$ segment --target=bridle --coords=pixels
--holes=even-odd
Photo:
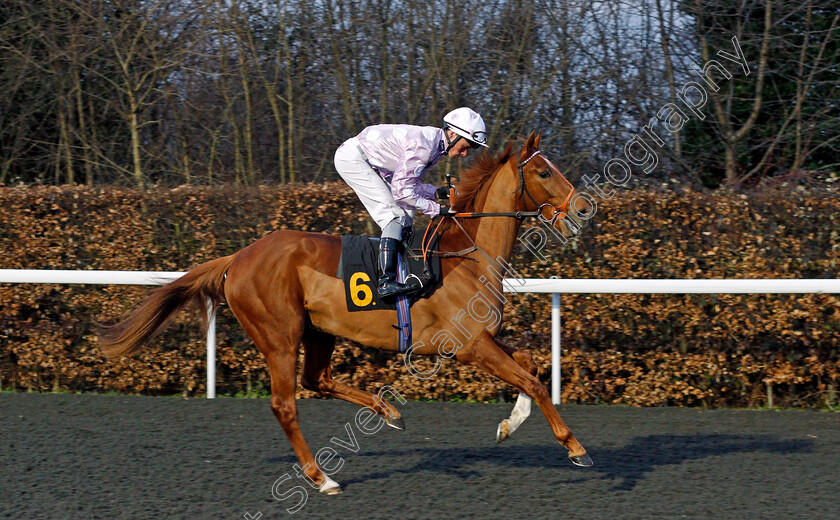
[[[574,193],[575,189],[571,184],[553,164],[544,156],[540,150],[536,150],[533,154],[523,161],[517,163],[520,185],[517,190],[522,198],[524,207],[524,197],[527,196],[537,209],[538,215],[544,206],[549,206],[553,208],[555,216],[559,212],[557,207],[547,203],[541,204],[537,203],[528,190],[524,176],[524,166],[537,156],[542,154],[542,157],[551,170],[555,171],[557,175],[567,183],[571,189],[560,206],[560,210],[566,207]]]
[[[466,231],[460,223],[457,218],[508,217],[519,219],[530,217],[542,218],[542,208],[547,207],[553,210],[551,221],[566,208],[576,190],[560,171],[544,156],[540,150],[535,150],[526,160],[517,163],[518,174],[520,183],[514,193],[518,193],[518,197],[522,199],[523,207],[527,207],[525,201],[526,195],[537,209],[532,211],[500,212],[467,212],[443,215],[427,243],[427,237],[435,219],[430,220],[421,243],[424,262],[427,262],[428,248],[441,225],[447,218],[453,220],[472,243],[472,247],[456,252],[438,252],[440,257],[463,257],[473,251],[478,251],[492,261],[492,260],[484,251],[479,248],[473,239]],[[551,203],[538,204],[529,191],[524,176],[524,167],[538,155],[542,156],[548,167],[563,179],[571,189],[561,204],[559,209]],[[521,156],[522,150],[521,147],[517,158]]]
[[[443,215],[444,218],[452,218],[456,217],[465,218],[498,217],[513,217],[519,219],[523,219],[529,217],[539,217],[543,208],[546,207],[553,209],[552,218],[563,210],[567,205],[575,192],[575,188],[571,184],[559,170],[544,156],[540,150],[535,150],[528,158],[521,162],[517,161],[517,165],[519,180],[520,184],[515,191],[523,202],[523,207],[526,207],[525,199],[526,195],[536,209],[532,211],[500,212],[467,212]],[[529,191],[524,176],[524,167],[538,155],[541,155],[543,159],[549,167],[566,182],[571,189],[561,204],[559,209],[552,204],[548,203],[539,204],[534,198]],[[521,156],[522,148],[517,156]]]

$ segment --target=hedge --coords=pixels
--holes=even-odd
[[[821,406],[833,403],[840,371],[840,307],[835,295],[566,295],[562,296],[563,402],[693,406],[762,406],[770,390],[779,406]],[[0,187],[0,246],[4,252],[0,268],[144,270],[182,270],[239,249],[273,230],[286,228],[329,233],[372,233],[375,229],[355,196],[343,183],[330,182],[286,187],[154,189],[146,192],[104,187]],[[593,224],[570,245],[553,244],[548,264],[542,265],[522,247],[511,262],[525,277],[608,278],[837,278],[840,199],[834,194],[803,190],[773,191],[752,195],[651,186],[622,191],[599,207]],[[0,386],[21,391],[110,391],[156,395],[204,393],[204,342],[196,312],[182,313],[168,330],[134,358],[105,362],[92,332],[94,322],[112,320],[139,302],[147,287],[20,284],[0,284]],[[372,391],[388,383],[410,399],[509,399],[514,391],[485,373],[447,361],[435,377],[421,382],[404,369],[402,357],[339,341],[332,370],[335,378]],[[261,356],[225,307],[218,318],[218,393],[253,394],[268,389],[268,374]],[[550,373],[550,295],[520,294],[506,306],[502,340],[531,351],[546,383]],[[301,398],[315,394],[299,389]]]

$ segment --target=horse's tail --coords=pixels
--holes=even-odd
[[[125,355],[131,356],[164,328],[176,312],[190,302],[194,302],[206,312],[201,312],[204,327],[207,328],[207,299],[214,310],[224,299],[224,289],[225,275],[235,256],[231,255],[207,262],[194,268],[180,278],[151,292],[143,302],[116,324],[105,326],[100,325],[97,332],[104,355],[110,359]]]

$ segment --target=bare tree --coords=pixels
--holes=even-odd
[[[153,184],[294,182],[319,180],[331,171],[334,148],[367,125],[388,122],[438,126],[445,111],[467,104],[483,114],[494,146],[534,128],[542,129],[544,146],[570,171],[599,170],[608,159],[623,155],[624,144],[653,119],[663,104],[678,102],[684,81],[701,81],[691,64],[705,63],[736,36],[749,60],[748,75],[710,92],[707,109],[713,117],[691,122],[657,142],[665,158],[652,176],[670,176],[676,171],[714,186],[723,182],[735,186],[787,172],[831,170],[840,140],[840,125],[830,111],[837,108],[838,14],[828,0],[737,2],[733,0],[558,1],[492,0],[327,0],[313,4],[298,0],[197,0],[45,0],[41,2],[9,0],[0,6],[0,74],[5,86],[0,95],[0,182],[114,182],[143,187]],[[439,174],[451,172],[455,164],[445,160]]]

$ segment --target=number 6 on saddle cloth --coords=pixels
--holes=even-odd
[[[422,285],[421,290],[393,298],[381,299],[378,294],[376,284],[379,276],[377,255],[379,239],[361,235],[342,235],[341,240],[341,255],[336,276],[344,281],[347,308],[349,312],[357,312],[377,310],[397,310],[398,324],[393,325],[399,330],[399,351],[403,354],[411,343],[410,305],[420,299],[429,297],[437,287],[441,271],[439,257],[428,258],[428,267],[422,256],[421,235],[412,233],[407,246],[400,252],[397,279],[402,284],[410,277],[415,277]],[[429,247],[434,251],[437,247],[437,237]]]

